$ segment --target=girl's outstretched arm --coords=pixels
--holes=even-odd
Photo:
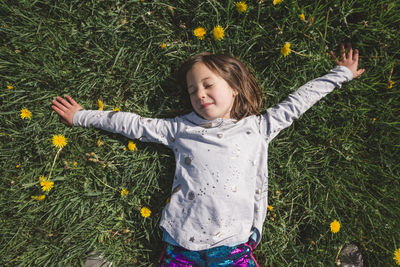
[[[51,108],[60,116],[62,122],[69,126],[95,127],[109,132],[121,134],[132,139],[138,139],[144,142],[154,142],[163,144],[170,147],[174,143],[177,124],[175,119],[162,119],[144,118],[134,113],[124,112],[105,111],[95,110],[85,110],[70,96],[66,94],[65,99],[59,96],[54,101],[53,99]]]
[[[52,101],[53,105],[51,107],[61,118],[61,122],[69,126],[73,126],[73,119],[74,115],[78,110],[82,110],[83,109],[71,96],[67,95],[66,96],[65,96],[67,100],[66,100],[59,96],[54,100]]]
[[[261,125],[263,129],[262,132],[266,132],[268,140],[271,140],[282,130],[290,126],[294,120],[298,118],[318,101],[334,90],[335,87],[341,87],[343,83],[351,80],[361,75],[366,70],[362,69],[358,69],[358,65],[359,53],[357,49],[353,50],[350,43],[347,46],[347,54],[344,49],[344,45],[340,44],[341,52],[341,56],[338,60],[332,51],[330,53],[337,66],[331,69],[329,73],[321,77],[315,79],[302,86],[296,91],[292,93],[283,101],[277,105],[271,108],[269,108],[264,116],[263,124]]]
[[[353,54],[353,52],[351,43],[347,43],[347,54],[344,48],[343,42],[340,46],[340,53],[341,55],[340,60],[337,59],[333,51],[330,51],[330,54],[337,65],[342,66],[344,66],[350,69],[353,75],[353,78],[356,78],[362,74],[365,70],[366,69],[357,69],[358,67],[359,53],[358,49],[355,49]]]

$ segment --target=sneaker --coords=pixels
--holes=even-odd
[[[100,255],[94,252],[91,252],[85,262],[85,267],[111,267],[112,265],[112,263],[108,262]]]
[[[357,246],[353,244],[350,244],[346,246],[341,250],[339,257],[338,265],[342,267],[363,267],[363,262],[362,255],[360,250]]]

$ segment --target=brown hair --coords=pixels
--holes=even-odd
[[[187,89],[186,78],[186,74],[192,67],[196,63],[200,62],[204,64],[212,71],[224,79],[228,83],[231,88],[235,90],[238,94],[235,98],[231,113],[231,117],[239,120],[245,117],[258,114],[262,104],[262,91],[257,82],[253,74],[246,66],[246,65],[237,59],[227,54],[214,54],[207,52],[203,52],[192,57],[185,62],[183,64],[180,69],[178,78],[183,83],[183,87]]]

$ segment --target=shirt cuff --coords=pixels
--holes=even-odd
[[[79,126],[79,119],[81,116],[84,110],[85,111],[84,109],[83,109],[78,110],[74,115],[73,120],[73,125],[75,126]]]
[[[345,77],[346,77],[347,81],[351,81],[353,79],[353,75],[351,70],[347,67],[343,66],[339,66],[339,65],[337,66],[332,69],[333,71],[337,71],[342,72]]]

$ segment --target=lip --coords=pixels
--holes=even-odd
[[[213,104],[211,103],[203,103],[199,106],[201,106],[202,109],[203,107],[203,109],[208,107],[209,106]]]

